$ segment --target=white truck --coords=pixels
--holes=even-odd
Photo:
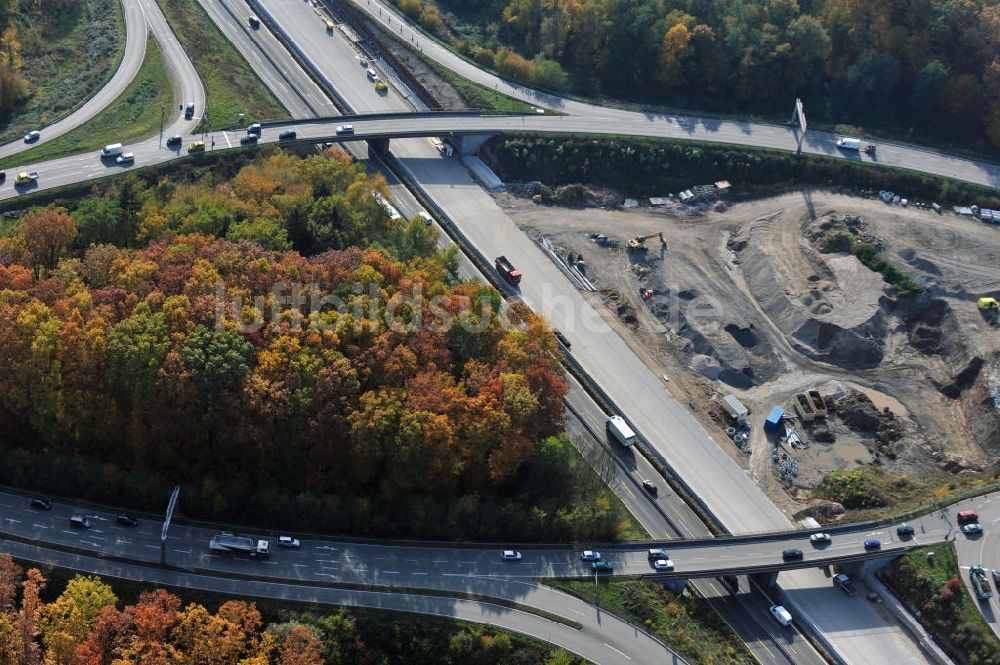
[[[217,552],[226,552],[234,554],[244,554],[254,558],[266,558],[269,554],[269,541],[265,539],[257,539],[225,533],[212,536],[210,543],[210,549]]]
[[[607,418],[606,425],[607,432],[623,446],[629,447],[635,444],[636,440],[636,434],[621,416],[614,415]]]

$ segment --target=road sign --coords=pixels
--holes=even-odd
[[[166,512],[165,518],[161,532],[161,565],[166,565],[166,543],[169,526],[174,512],[179,495],[180,490],[180,486],[175,486],[171,495]]]
[[[805,133],[807,126],[806,120],[801,99],[796,98],[792,115],[788,124],[793,124],[798,123],[801,131]]]

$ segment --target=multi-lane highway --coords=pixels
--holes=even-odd
[[[580,559],[581,548],[562,546],[516,546],[525,553],[521,562],[500,561],[500,545],[442,544],[413,545],[404,543],[305,540],[302,550],[276,549],[265,563],[248,561],[211,552],[206,545],[219,528],[180,523],[171,526],[167,556],[168,563],[187,569],[235,573],[251,571],[262,577],[430,588],[470,587],[469,578],[508,581],[551,577],[567,578],[592,576],[589,563]],[[897,539],[893,526],[861,527],[833,534],[832,543],[819,547],[811,545],[807,531],[702,540],[656,541],[634,545],[592,546],[603,553],[603,561],[613,564],[615,574],[646,576],[658,579],[713,577],[723,574],[764,573],[897,555],[912,546],[942,541],[952,530],[935,516],[912,522],[918,531],[914,539]],[[0,493],[1,534],[139,562],[156,563],[160,560],[160,522],[143,519],[138,529],[116,524],[115,514],[57,503],[51,511],[32,509],[25,497]],[[671,572],[656,572],[648,555],[648,547],[665,547],[676,569]],[[71,528],[70,515],[88,515],[95,526],[90,529]],[[874,538],[882,540],[881,552],[865,552],[862,541]],[[782,553],[789,548],[801,549],[803,561],[784,561]],[[329,558],[310,558],[319,551],[331,551]]]

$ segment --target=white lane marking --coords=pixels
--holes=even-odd
[[[160,548],[159,546],[146,544],[144,547],[152,549],[159,550]]]
[[[187,554],[191,554],[192,550],[190,549],[185,550],[183,549],[174,549],[171,551]]]
[[[417,559],[411,559],[407,558],[403,561],[416,563],[420,561]]]
[[[226,141],[227,145],[227,147],[232,147],[232,143],[230,142],[228,134],[226,132],[222,132],[222,134]]]
[[[4,519],[6,519],[6,521],[14,523],[20,523],[21,521],[22,520],[17,520],[9,517]]]
[[[35,524],[32,525],[37,528],[41,528],[45,529],[49,528],[48,526],[35,523]]]
[[[399,571],[382,571],[384,575],[385,574],[399,574]]]
[[[316,549],[324,550],[339,551],[339,548],[332,547],[324,545],[322,546],[317,546]]]
[[[334,563],[334,564],[338,563],[337,561],[333,560],[319,559],[314,560],[318,563]]]
[[[70,534],[71,535],[75,535],[77,532],[69,530],[62,530],[62,533]]]
[[[89,545],[96,548],[100,548],[101,546],[100,544],[88,541],[83,540],[79,541],[83,544]]]
[[[633,660],[629,656],[620,650],[606,643],[603,645],[614,651],[618,653],[622,656],[624,657],[628,660]]]
[[[440,559],[436,560],[433,560],[433,563],[446,563],[449,561],[446,559]]]
[[[388,560],[391,558],[387,557],[375,557],[375,560]]]
[[[2,503],[0,503],[0,507],[9,508],[13,507],[11,506],[13,505]]]
[[[308,568],[309,566],[306,564],[301,564],[293,563],[292,566],[297,568],[300,567],[304,567]]]
[[[268,565],[275,565],[275,566],[279,565],[278,562],[266,561],[261,562]]]
[[[475,565],[478,563],[475,561],[463,561],[459,563],[463,565]]]
[[[116,539],[116,544],[131,544],[131,541],[130,541],[126,539],[122,539],[118,538],[120,539]]]
[[[426,572],[411,572],[411,575],[428,575],[428,573]]]

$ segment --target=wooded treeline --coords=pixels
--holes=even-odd
[[[897,133],[937,132],[979,140],[984,131],[993,147],[1000,147],[1000,4],[982,0],[656,0],[440,0],[439,6],[420,0],[399,0],[400,8],[466,54],[504,74],[543,87],[722,112],[790,112],[795,98],[801,96],[811,117],[836,122],[893,126]]]

